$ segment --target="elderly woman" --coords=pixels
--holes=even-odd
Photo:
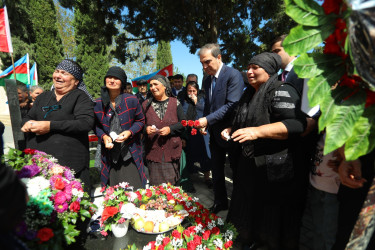
[[[170,182],[172,185],[176,184],[180,177],[179,170],[179,165],[182,149],[182,144],[180,136],[184,129],[181,123],[185,118],[182,106],[175,97],[172,97],[171,87],[168,79],[160,75],[156,75],[150,79],[150,90],[153,96],[142,103],[146,119],[146,130],[147,136],[145,142],[145,148],[148,170],[149,168],[149,180],[151,185],[158,185],[162,183]]]
[[[43,92],[35,101],[33,106],[23,120],[22,132],[28,132],[26,145],[27,147],[43,151],[57,158],[60,164],[69,167],[75,171],[75,177],[80,178],[85,185],[85,191],[88,191],[90,187],[89,168],[89,150],[88,133],[92,128],[94,124],[94,115],[93,108],[94,104],[85,92],[77,88],[78,84],[83,85],[82,79],[83,75],[82,69],[76,62],[69,60],[63,60],[56,68],[52,76],[54,87],[52,91]]]
[[[234,186],[232,200],[227,219],[235,225],[240,234],[239,240],[246,244],[255,247],[261,245],[265,245],[267,249],[298,249],[298,235],[302,210],[301,201],[303,195],[301,185],[307,180],[301,177],[301,170],[304,166],[298,165],[293,154],[293,143],[304,130],[306,124],[304,116],[300,111],[300,97],[297,90],[291,85],[277,80],[277,73],[280,68],[281,60],[279,55],[267,52],[255,56],[250,60],[247,75],[250,85],[255,88],[255,92],[252,96],[253,89],[247,88],[240,100],[235,113],[232,127],[223,130],[222,135],[223,139],[232,140],[238,148],[236,176],[234,178]]]
[[[143,130],[144,124],[144,117],[142,109],[136,96],[124,92],[126,86],[127,76],[123,69],[115,66],[108,69],[104,79],[105,86],[102,89],[101,98],[96,99],[95,112],[96,122],[95,131],[102,144],[101,148],[102,158],[101,184],[104,186],[108,184],[112,186],[116,185],[122,182],[127,182],[136,189],[144,187],[147,181],[144,169],[140,136]]]

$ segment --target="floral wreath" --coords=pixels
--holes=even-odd
[[[360,65],[361,59],[356,47],[353,43],[358,32],[355,19],[356,10],[342,0],[325,0],[321,6],[313,0],[285,0],[286,12],[299,25],[292,29],[283,42],[283,47],[289,55],[300,55],[294,63],[294,69],[297,75],[302,78],[309,78],[308,85],[308,98],[311,106],[319,105],[322,113],[319,120],[319,131],[326,130],[326,137],[324,151],[324,155],[344,145],[346,160],[353,160],[372,151],[375,146],[375,92],[374,79],[370,79],[365,71],[372,70],[370,65]],[[324,42],[324,54],[314,54],[306,53]],[[372,39],[371,34],[366,38]],[[369,52],[364,51],[365,55]]]

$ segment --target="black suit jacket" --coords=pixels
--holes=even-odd
[[[285,82],[288,82],[292,84],[298,91],[301,96],[302,96],[304,83],[304,79],[303,78],[299,78],[297,74],[295,72],[293,67],[292,69],[288,74],[286,79]]]
[[[224,64],[216,81],[216,85],[212,95],[212,100],[210,100],[211,82],[211,76],[206,77],[203,84],[204,89],[206,94],[205,99],[204,115],[206,118],[209,126],[210,132],[210,136],[214,138],[220,146],[227,146],[227,144],[221,137],[221,131],[231,125],[231,122],[229,118],[229,114],[233,111],[234,107],[238,102],[243,92],[244,86],[244,82],[241,73],[237,70],[233,68],[229,67]]]

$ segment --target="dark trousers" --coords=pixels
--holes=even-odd
[[[226,153],[228,153],[230,164],[233,167],[232,160],[232,154],[230,149],[218,145],[213,135],[210,138],[211,161],[212,171],[212,175],[214,195],[214,204],[228,204],[228,198],[225,181],[225,175],[224,170],[226,159]]]

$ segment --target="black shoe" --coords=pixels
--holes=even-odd
[[[221,211],[223,210],[227,210],[228,209],[228,205],[226,204],[215,204],[210,208],[210,212],[216,214]]]
[[[208,188],[211,189],[213,188],[213,183],[211,179],[207,179],[204,181]]]

